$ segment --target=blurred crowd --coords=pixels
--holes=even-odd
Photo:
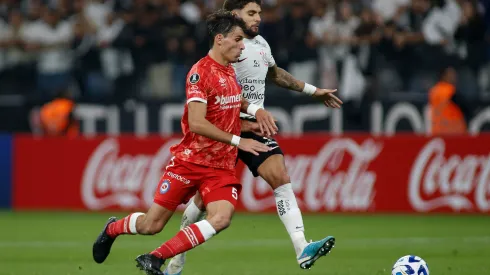
[[[123,101],[129,98],[155,99],[184,98],[185,77],[191,65],[208,52],[208,41],[204,20],[208,14],[222,5],[222,0],[0,0],[0,94],[23,95],[29,98],[48,99],[67,89],[83,100],[98,101]],[[440,73],[450,66],[458,71],[458,86],[469,99],[476,100],[488,90],[490,77],[489,63],[490,49],[487,29],[490,25],[490,7],[490,1],[466,0],[263,0],[261,34],[268,40],[277,63],[302,80],[327,88],[338,88],[344,100],[357,100],[367,96],[379,98],[397,96],[401,98],[423,96],[438,81]]]

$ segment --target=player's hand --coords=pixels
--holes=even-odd
[[[241,120],[241,132],[251,132],[256,128],[258,129],[259,127],[257,123],[251,121],[245,120]]]
[[[335,88],[335,90],[325,89],[321,89],[317,88],[316,92],[312,96],[318,100],[323,102],[325,106],[332,108],[340,108],[343,103],[340,99],[333,94],[333,93],[337,91]]]
[[[246,120],[242,120],[241,123],[241,132],[251,132],[255,134],[261,136],[265,136],[260,132],[260,128],[259,123]]]
[[[241,138],[238,147],[240,150],[248,152],[258,156],[260,152],[267,152],[271,150],[268,146],[253,139]]]
[[[256,119],[259,126],[260,132],[262,136],[266,135],[264,136],[270,137],[276,134],[278,130],[278,128],[273,117],[271,113],[263,109],[259,109],[255,114]]]

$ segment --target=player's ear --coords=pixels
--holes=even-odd
[[[221,45],[224,38],[225,37],[221,34],[218,34],[215,38],[215,43],[216,41],[217,45]]]
[[[234,16],[239,18],[239,16],[237,10],[233,10],[231,13],[233,14],[231,15],[235,15]]]

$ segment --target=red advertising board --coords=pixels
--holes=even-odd
[[[364,135],[333,137],[325,135],[307,135],[299,137],[281,137],[277,138],[284,152],[293,187],[303,212],[457,212],[490,213],[490,136],[433,138],[404,135],[392,137],[375,137]],[[15,140],[14,150],[14,193],[13,204],[16,209],[80,209],[95,210],[146,209],[151,203],[156,185],[170,158],[168,147],[180,141],[180,137],[168,138],[154,137],[142,139],[130,136],[112,137],[99,137],[91,139],[39,139],[19,135]],[[237,174],[243,185],[239,207],[240,211],[276,211],[273,194],[269,186],[259,178],[254,178],[241,162],[237,168]]]

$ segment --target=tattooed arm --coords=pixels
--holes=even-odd
[[[269,68],[267,75],[267,78],[273,82],[278,86],[287,89],[305,93],[310,95],[318,100],[323,102],[328,107],[335,108],[339,108],[344,103],[332,93],[337,90],[319,89],[312,85],[306,83],[297,79],[285,70],[275,65]]]
[[[273,66],[268,69],[267,78],[277,85],[277,86],[291,90],[302,92],[304,88],[305,84],[303,81],[298,80],[284,69],[280,68],[276,65]]]

